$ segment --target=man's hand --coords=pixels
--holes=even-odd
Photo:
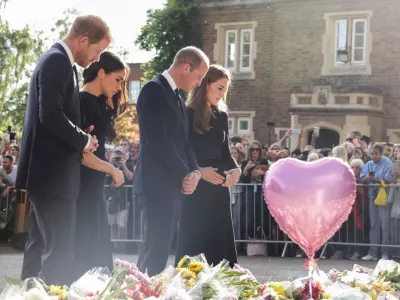
[[[192,194],[195,190],[200,179],[199,175],[195,172],[191,172],[183,179],[182,184],[182,193],[187,195]]]
[[[89,134],[94,130],[94,126],[92,125],[88,127],[85,131],[88,135]]]
[[[88,135],[89,139],[89,143],[87,147],[85,147],[84,152],[88,153],[88,152],[92,153],[96,151],[99,145],[96,136],[94,136]]]
[[[238,182],[241,174],[241,170],[240,168],[236,168],[225,172],[223,173],[226,174],[228,176],[224,184],[222,185],[225,187],[230,187]]]
[[[87,153],[89,152],[92,153],[96,151],[99,145],[98,146],[98,141],[96,137],[97,136],[93,136],[89,134],[94,130],[94,126],[92,125],[85,130],[85,131],[88,135],[90,141],[87,147],[85,147],[84,152]]]
[[[123,172],[117,169],[116,169],[110,174],[113,178],[113,185],[117,187],[120,187],[125,181]]]

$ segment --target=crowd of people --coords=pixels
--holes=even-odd
[[[254,185],[262,183],[265,175],[272,164],[281,159],[290,157],[310,162],[326,157],[334,157],[341,160],[350,166],[354,172],[358,185],[355,204],[347,222],[343,224],[342,229],[333,237],[333,242],[352,243],[378,245],[399,245],[397,220],[400,216],[393,207],[399,195],[396,187],[392,185],[386,188],[387,194],[386,205],[375,205],[375,200],[382,184],[398,184],[400,176],[400,144],[382,143],[372,143],[358,131],[349,132],[345,142],[333,148],[316,149],[315,144],[320,134],[313,133],[310,145],[300,150],[300,141],[302,137],[302,132],[299,136],[297,146],[291,150],[285,146],[285,141],[293,134],[290,129],[281,140],[269,146],[254,140],[250,140],[248,136],[241,137],[232,137],[231,142],[231,154],[241,166],[242,170],[241,183],[247,185],[237,185],[231,189],[231,195],[232,211],[236,240],[258,239],[277,240],[284,240],[285,236],[278,228],[270,214],[262,197],[261,187]],[[376,260],[380,258],[398,257],[398,251],[385,247],[370,246],[369,252],[366,246],[354,246],[339,245],[334,247],[330,246],[322,257],[331,259]],[[245,253],[249,243],[237,243],[238,252]],[[298,248],[293,250],[293,255],[300,257],[305,256]],[[242,142],[235,142],[240,138]]]
[[[137,107],[140,131],[140,145],[133,144],[123,137],[118,140],[113,121],[128,107],[126,80],[130,70],[117,55],[105,50],[111,42],[111,35],[105,22],[96,16],[81,16],[75,20],[66,38],[56,43],[38,63],[32,77],[21,147],[17,137],[3,139],[1,149],[0,187],[7,206],[15,188],[27,190],[30,204],[28,241],[26,245],[21,278],[39,277],[51,283],[67,284],[91,267],[101,265],[113,269],[111,240],[132,242],[139,226],[142,242],[137,265],[142,272],[155,276],[165,268],[173,240],[176,234],[176,265],[183,256],[204,253],[208,263],[215,265],[226,258],[232,267],[237,261],[237,253],[267,254],[269,244],[263,243],[256,249],[251,241],[255,239],[280,240],[286,238],[269,213],[263,197],[262,182],[271,165],[288,157],[310,162],[329,156],[340,159],[351,167],[359,184],[355,203],[349,219],[335,236],[333,241],[372,244],[367,254],[358,247],[335,246],[328,257],[373,260],[398,256],[396,252],[376,245],[397,243],[396,214],[393,210],[397,202],[395,188],[376,205],[377,192],[399,179],[398,157],[400,145],[366,142],[369,138],[356,131],[350,132],[344,143],[331,149],[315,149],[320,132],[314,131],[310,144],[300,150],[301,130],[289,130],[281,140],[271,145],[263,144],[246,136],[229,138],[227,96],[232,79],[230,71],[219,65],[211,65],[205,53],[196,47],[186,47],[178,51],[170,67],[143,86],[138,98]],[[298,134],[297,148],[290,150],[284,143],[294,134]],[[79,86],[75,63],[83,67],[83,87]],[[188,93],[187,103],[182,100],[179,89]],[[294,256],[303,256],[299,248],[293,246]],[[54,85],[70,92],[60,94]]]

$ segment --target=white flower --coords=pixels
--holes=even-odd
[[[33,288],[28,291],[29,292],[24,292],[24,300],[44,300],[48,299],[48,296],[45,291],[41,290],[37,288]]]
[[[10,300],[24,300],[24,297],[21,295],[13,295],[15,296],[8,297],[5,299]]]

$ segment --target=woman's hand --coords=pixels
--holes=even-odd
[[[208,182],[217,185],[219,185],[223,183],[225,179],[224,177],[216,172],[218,170],[217,168],[207,167],[205,168],[200,168],[201,175],[202,179],[203,179]]]
[[[241,174],[241,172],[240,168],[237,168],[224,172],[225,175],[229,175],[226,180],[224,184],[222,185],[225,187],[230,187],[238,182]]]
[[[261,169],[257,169],[252,172],[252,176],[263,176],[265,175],[265,171]]]
[[[246,166],[245,169],[247,171],[252,168],[256,166],[254,162],[253,161],[249,161]]]

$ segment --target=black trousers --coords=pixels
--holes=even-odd
[[[40,277],[46,284],[65,285],[69,285],[74,281],[72,269],[74,256],[75,229],[76,215],[76,199],[71,199],[67,200],[47,195],[35,195],[29,194],[30,200],[29,227],[29,238],[27,246],[25,250],[21,278],[24,279],[31,277]]]
[[[172,241],[177,229],[178,222],[181,209],[183,196],[179,194],[176,198],[156,197],[147,197],[139,196],[139,200],[142,204],[144,221],[144,239],[139,252],[138,262],[137,264],[140,271],[147,272],[149,276],[156,275],[165,269],[167,263],[171,248]]]

